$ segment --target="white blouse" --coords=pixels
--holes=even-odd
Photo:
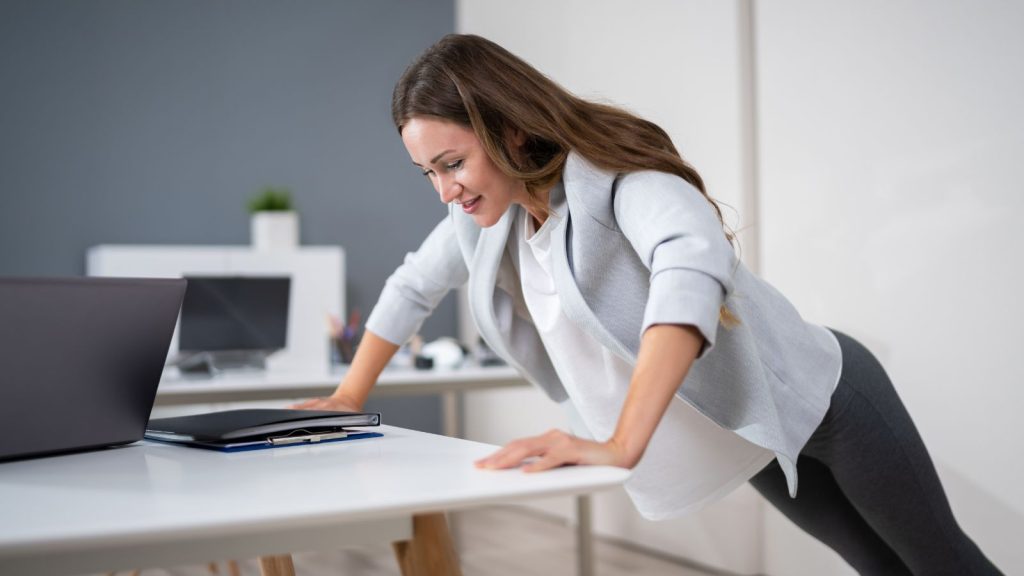
[[[539,230],[535,230],[533,220],[524,209],[515,225],[519,244],[520,274],[526,306],[569,398],[564,404],[576,435],[601,441],[609,439],[613,434],[626,397],[634,366],[617,356],[572,322],[563,312],[552,276],[551,259],[551,232],[564,215],[565,202],[563,197],[552,197],[551,214]],[[745,482],[773,459],[774,454],[720,427],[679,397],[674,396],[625,488],[640,513],[646,518],[654,520],[678,516],[694,511],[724,496]]]

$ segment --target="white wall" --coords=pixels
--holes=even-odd
[[[741,140],[737,24],[737,3],[708,0],[697,2],[659,1],[528,1],[466,0],[457,3],[457,31],[475,33],[496,41],[578,95],[619,104],[659,124],[670,134],[680,151],[702,174],[710,194],[743,213]],[[655,523],[641,519],[622,490],[594,498],[594,523],[597,533],[628,539],[668,553],[742,573],[756,573],[760,568],[760,498],[746,486],[721,502],[685,519]],[[469,396],[467,400],[467,434],[474,439],[502,443],[520,436],[537,434],[553,426],[565,427],[560,410],[535,391],[511,390]],[[571,514],[571,500],[563,499],[540,503],[545,510]],[[735,229],[743,226],[732,209],[722,206],[728,223]]]
[[[1022,72],[1024,5],[1018,2],[918,1],[893,2],[853,0],[829,2],[778,0],[757,4],[763,273],[810,319],[840,328],[867,343],[886,367],[935,460],[960,523],[1006,573],[1024,573],[1024,495],[1022,491],[1024,442],[1019,423],[1024,394],[1020,328],[1024,323],[1022,242],[1017,226],[1024,209],[1024,192],[1017,169],[1024,149],[1024,76]],[[766,572],[793,576],[848,573],[841,563],[771,510],[766,523]]]

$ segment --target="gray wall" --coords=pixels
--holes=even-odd
[[[5,0],[0,4],[0,275],[82,275],[86,248],[103,243],[248,244],[247,198],[265,184],[291,186],[300,213],[303,244],[339,244],[347,250],[347,302],[368,314],[388,274],[446,213],[431,188],[411,164],[389,118],[391,88],[412,57],[454,28],[454,0],[400,2],[396,0],[271,2],[266,0],[198,1],[61,1]],[[436,401],[410,403],[387,402],[388,422],[429,429],[436,428]],[[450,296],[425,327],[424,336],[455,335],[455,306]]]

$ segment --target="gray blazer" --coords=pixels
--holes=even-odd
[[[609,350],[635,365],[642,332],[653,324],[691,324],[699,329],[706,342],[676,394],[722,427],[774,453],[787,477],[791,497],[797,490],[796,460],[801,449],[823,418],[841,368],[841,350],[826,328],[805,322],[791,304],[769,284],[751,274],[734,253],[709,202],[691,184],[674,175],[652,171],[617,174],[604,171],[574,152],[568,157],[561,182],[551,194],[565,194],[568,215],[553,232],[552,251],[555,281],[566,315]],[[511,231],[520,207],[515,204],[493,227],[482,229],[468,216],[455,208],[389,278],[365,327],[387,340],[401,344],[411,337],[448,291],[469,281],[470,309],[479,332],[493,350],[557,402],[568,398],[524,305],[518,273],[517,243]],[[723,302],[741,321],[729,329],[719,324],[719,307]]]

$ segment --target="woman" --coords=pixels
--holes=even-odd
[[[996,569],[957,525],[925,448],[881,366],[865,348],[845,334],[805,322],[781,294],[748,271],[736,257],[717,205],[707,196],[700,175],[681,158],[666,133],[657,126],[616,108],[578,99],[496,44],[476,36],[449,35],[429,49],[404,72],[393,93],[392,118],[411,157],[451,211],[387,281],[349,372],[331,397],[304,402],[304,408],[359,410],[390,356],[413,334],[449,290],[468,281],[471,309],[480,334],[499,355],[573,414],[575,436],[558,430],[512,442],[476,466],[538,471],[569,464],[604,464],[634,469],[626,488],[640,512],[650,519],[676,516],[713,501],[747,480],[775,506],[865,574],[996,574]]]

